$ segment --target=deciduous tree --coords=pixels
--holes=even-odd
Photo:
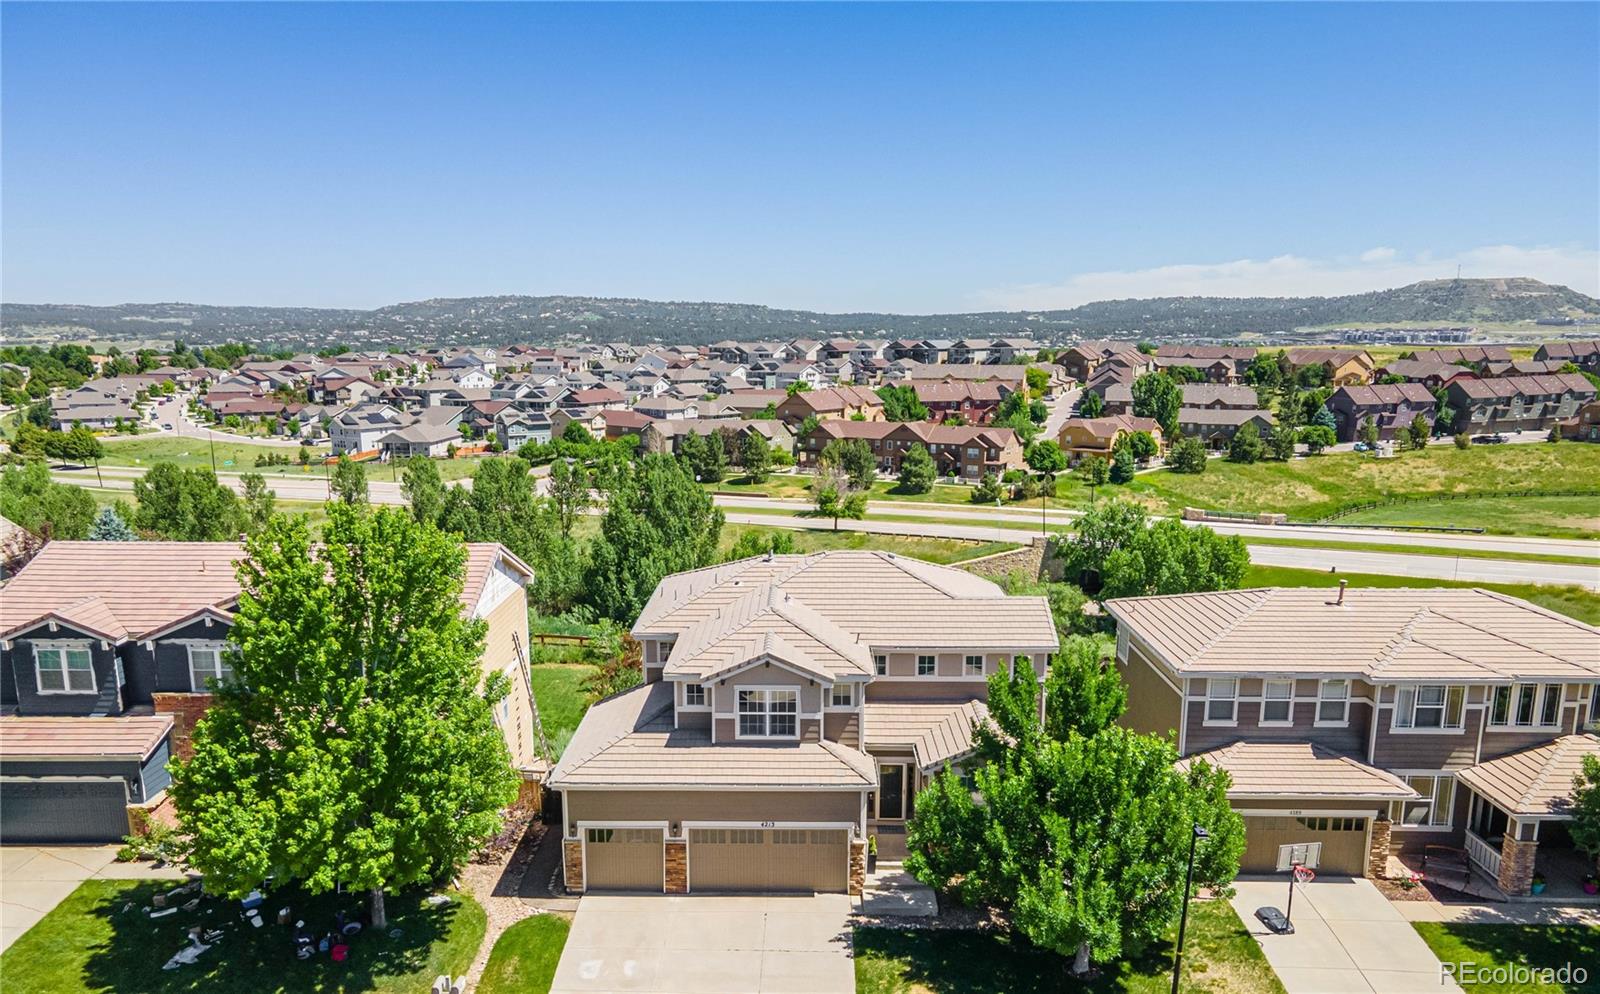
[[[823,448],[818,458],[818,464],[841,467],[848,477],[851,489],[864,491],[871,487],[877,476],[877,459],[865,439],[834,439]]]
[[[221,484],[208,468],[183,469],[173,463],[163,462],[155,465],[141,478],[134,481],[134,492],[137,504],[133,525],[140,530],[178,541],[235,541],[247,526],[244,510],[236,494]]]
[[[607,510],[601,521],[600,532],[591,544],[584,582],[586,600],[602,616],[630,625],[663,576],[715,563],[723,516],[710,497],[670,455],[648,455],[623,467],[608,481]]]
[[[401,489],[415,521],[437,524],[443,507],[445,487],[436,462],[430,458],[421,455],[408,458],[402,476]]]
[[[771,463],[771,447],[765,436],[751,428],[742,438],[740,444],[741,462],[746,475],[750,482],[758,484],[766,482],[770,475]]]
[[[1172,446],[1165,464],[1175,473],[1200,474],[1205,472],[1208,456],[1204,445],[1198,438],[1191,436],[1182,436]]]
[[[1104,412],[1104,401],[1100,395],[1089,391],[1084,391],[1078,403],[1078,416],[1085,418],[1099,418]]]
[[[917,397],[914,386],[910,384],[880,387],[876,392],[883,404],[885,419],[894,422],[927,421],[929,414],[927,408]]]
[[[275,494],[267,485],[263,476],[257,473],[243,474],[241,479],[244,486],[244,509],[249,531],[254,534],[263,531],[273,516],[275,505]]]
[[[365,469],[361,464],[352,460],[346,455],[341,455],[337,461],[330,481],[330,493],[333,499],[346,504],[364,504],[368,502],[368,485]]]
[[[1136,416],[1152,418],[1159,424],[1164,434],[1169,436],[1177,434],[1179,413],[1182,405],[1182,390],[1172,379],[1161,373],[1146,373],[1137,378],[1132,385],[1133,411]]]

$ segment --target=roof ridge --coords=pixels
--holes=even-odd
[[[1545,657],[1565,663],[1574,663],[1575,661],[1562,656],[1558,656],[1544,649],[1533,646],[1471,621],[1465,620],[1448,613],[1440,612],[1434,612],[1440,617],[1516,646]]]
[[[1374,674],[1386,667],[1403,646],[1414,640],[1413,635],[1416,625],[1425,616],[1433,613],[1429,605],[1424,604],[1416,609],[1412,616],[1401,629],[1394,634],[1379,655],[1370,665],[1368,672]]]
[[[1195,662],[1217,643],[1264,606],[1270,598],[1270,593],[1277,588],[1256,588],[1246,591],[1232,591],[1228,593],[1254,593],[1260,595],[1246,610],[1232,621],[1218,630],[1190,656],[1189,663]],[[1188,596],[1186,595],[1169,595],[1173,596]]]
[[[1546,744],[1545,748],[1549,748],[1551,752],[1547,760],[1540,764],[1538,772],[1530,781],[1528,787],[1517,799],[1526,805],[1535,794],[1536,789],[1542,787],[1549,777],[1556,761],[1562,758],[1572,739],[1578,738],[1574,735],[1558,738]]]
[[[663,706],[647,712],[642,707],[637,717],[623,730],[599,743],[590,752],[579,759],[566,771],[569,775],[576,772],[589,762],[623,739],[639,730],[638,726],[651,719],[671,705],[670,698]],[[611,694],[596,701],[590,706],[589,710],[622,697],[631,692],[642,691],[647,697],[652,689],[650,684],[641,684]],[[557,766],[567,758],[564,753]]]

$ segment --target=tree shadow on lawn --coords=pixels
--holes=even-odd
[[[88,989],[165,994],[180,992],[357,992],[387,990],[431,964],[444,973],[445,956],[433,947],[447,937],[460,908],[459,898],[437,908],[423,904],[427,891],[414,891],[388,897],[389,927],[381,931],[367,927],[348,940],[349,956],[337,963],[324,951],[302,961],[296,958],[294,921],[303,920],[314,937],[335,931],[335,915],[342,910],[349,920],[366,921],[365,895],[343,894],[308,895],[294,887],[271,891],[261,909],[264,925],[258,929],[240,917],[239,901],[207,896],[195,910],[151,920],[147,909],[154,894],[171,888],[171,882],[152,882],[99,901],[89,913],[109,923],[111,940],[92,949],[82,971]],[[196,925],[225,932],[194,964],[167,971],[162,968],[168,958],[189,944],[189,929]],[[291,908],[290,924],[277,925],[277,912],[282,907]],[[399,938],[389,938],[393,929],[400,929]]]
[[[888,960],[887,968],[903,983],[939,994],[1091,994],[1144,989],[1138,982],[1130,983],[1130,975],[1162,977],[1163,986],[1170,975],[1171,946],[1162,942],[1129,961],[1096,965],[1096,972],[1085,982],[1070,976],[1071,959],[1035,948],[1022,938],[992,931],[857,929],[854,944],[856,959],[871,958],[860,968],[858,989],[865,992],[902,990],[898,984],[873,975],[881,969],[873,960]],[[1185,991],[1202,990],[1193,978],[1186,978]]]
[[[1428,927],[1452,940],[1462,958],[1484,968],[1497,964],[1506,965],[1519,964],[1535,969],[1559,969],[1565,965],[1585,969],[1587,977],[1584,983],[1567,983],[1559,988],[1568,994],[1600,994],[1600,926],[1456,924],[1442,923]],[[1440,950],[1446,956],[1458,952],[1456,948]]]

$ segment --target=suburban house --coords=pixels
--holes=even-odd
[[[1559,373],[1547,376],[1510,377],[1486,379],[1458,379],[1446,388],[1446,401],[1455,413],[1454,432],[1461,433],[1511,432],[1527,430],[1546,430],[1575,416],[1582,406],[1596,398],[1596,388],[1580,373]]]
[[[379,450],[383,439],[401,428],[417,422],[416,416],[390,404],[366,404],[347,409],[329,421],[328,432],[333,452],[335,455]]]
[[[1319,366],[1325,370],[1327,384],[1333,386],[1367,383],[1373,379],[1375,364],[1367,351],[1332,348],[1291,348],[1285,351],[1291,370],[1297,373],[1306,367]]]
[[[1407,382],[1420,384],[1433,391],[1459,378],[1474,377],[1479,374],[1472,367],[1440,362],[1429,359],[1400,359],[1389,363],[1375,371],[1377,378],[1398,377]]]
[[[1181,406],[1217,409],[1257,410],[1263,408],[1256,387],[1215,383],[1187,383],[1181,385]]]
[[[1077,343],[1057,356],[1057,362],[1072,379],[1086,383],[1111,355],[1138,353],[1136,343],[1121,341],[1096,340]]]
[[[1249,347],[1223,347],[1177,344],[1158,346],[1155,357],[1159,369],[1166,370],[1176,366],[1186,366],[1200,371],[1210,383],[1235,384],[1256,355],[1256,349]]]
[[[914,389],[918,399],[928,410],[929,420],[939,422],[958,417],[973,426],[993,422],[1001,402],[1014,390],[1010,385],[993,380],[977,381],[955,380],[914,380],[910,382]]]
[[[1380,439],[1391,440],[1409,427],[1416,417],[1421,416],[1427,422],[1430,432],[1435,418],[1436,402],[1434,394],[1423,383],[1408,382],[1395,384],[1350,385],[1337,388],[1325,403],[1337,422],[1337,436],[1340,443],[1353,442],[1360,438],[1361,428],[1369,418],[1373,421]]]
[[[876,837],[880,854],[904,850],[904,823],[914,810],[916,793],[934,773],[971,755],[974,723],[986,721],[987,676],[1022,662],[1041,679],[1058,641],[1045,599],[1005,596],[997,585],[964,571],[881,552],[837,551],[750,558],[665,577],[631,629],[642,645],[645,684],[597,703],[588,711],[546,784],[562,794],[565,883],[576,892],[616,889],[676,893],[718,891],[862,891],[868,835]]]
[[[666,396],[643,397],[636,402],[633,409],[638,414],[655,419],[664,420],[676,420],[697,418],[699,414],[699,403]]]
[[[684,437],[691,434],[710,439],[721,439],[724,435],[730,437],[735,448],[727,454],[731,463],[738,459],[738,447],[748,435],[755,434],[761,436],[767,446],[778,445],[786,451],[793,449],[794,439],[788,426],[777,420],[753,420],[730,418],[655,421],[645,427],[641,435],[644,452],[677,454]]]
[[[1235,435],[1247,424],[1254,425],[1258,434],[1264,438],[1270,433],[1275,423],[1275,416],[1267,409],[1244,409],[1213,407],[1180,407],[1178,418],[1180,435],[1199,439],[1210,449],[1226,448]]]
[[[1282,846],[1320,845],[1319,870],[1324,873],[1383,876],[1390,855],[1437,845],[1464,849],[1483,878],[1510,896],[1526,895],[1535,870],[1553,879],[1593,860],[1573,860],[1564,801],[1580,756],[1600,752],[1600,740],[1586,731],[1600,716],[1600,629],[1507,595],[1480,589],[1349,589],[1269,588],[1110,600],[1105,607],[1117,623],[1117,663],[1130,692],[1124,723],[1140,732],[1174,733],[1181,757],[1206,760],[1233,775],[1230,801],[1246,822],[1245,874],[1276,871]]]
[[[1600,442],[1600,400],[1591,400],[1580,408],[1576,415],[1562,423],[1561,428],[1563,437],[1570,441]]]
[[[234,568],[243,551],[236,543],[54,541],[9,580],[0,599],[0,834],[9,842],[113,842],[130,833],[130,819],[162,800],[168,756],[187,758],[191,729],[210,701],[210,682],[231,678],[229,632],[240,591]],[[527,643],[526,586],[532,570],[496,543],[469,543],[462,611],[489,624],[482,669],[507,675],[512,692],[496,713],[513,764],[531,778],[542,772],[534,745],[533,708],[521,662]]]
[[[874,391],[864,387],[841,385],[821,389],[800,391],[785,397],[777,404],[776,411],[779,420],[793,428],[812,415],[820,419],[846,419],[860,416],[870,421],[882,420],[884,416],[882,401]]]
[[[798,441],[797,462],[802,469],[813,467],[828,443],[837,439],[861,439],[867,443],[877,459],[880,472],[891,475],[898,474],[903,456],[914,445],[921,444],[932,456],[939,475],[974,483],[990,472],[1000,477],[1009,469],[1025,468],[1022,444],[1012,429],[978,426],[952,426],[921,422],[870,422],[826,420]]]
[[[384,436],[379,442],[384,459],[405,459],[413,456],[440,457],[447,455],[451,445],[460,443],[462,438],[458,424],[438,424],[420,420]]]
[[[529,443],[548,443],[556,434],[554,418],[541,413],[519,411],[512,407],[497,416],[494,426],[495,438],[503,452],[514,453]],[[558,412],[557,417],[563,416]]]
[[[1542,344],[1532,357],[1538,361],[1555,361],[1563,363],[1572,362],[1580,368],[1592,372],[1600,372],[1600,340],[1555,342]]]
[[[1097,418],[1070,418],[1065,421],[1058,435],[1058,445],[1067,454],[1070,465],[1076,465],[1085,458],[1096,457],[1111,458],[1118,442],[1126,435],[1142,432],[1149,433],[1156,442],[1158,449],[1162,446],[1162,432],[1157,420],[1129,415],[1109,415]]]

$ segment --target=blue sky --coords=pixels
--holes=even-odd
[[[931,311],[1066,306],[1092,299],[1168,293],[1343,293],[1441,276],[1532,275],[1600,293],[1600,4],[994,5],[26,5],[0,7],[0,299],[33,302],[183,301],[364,307],[436,296],[560,293],[742,301],[831,310]]]

